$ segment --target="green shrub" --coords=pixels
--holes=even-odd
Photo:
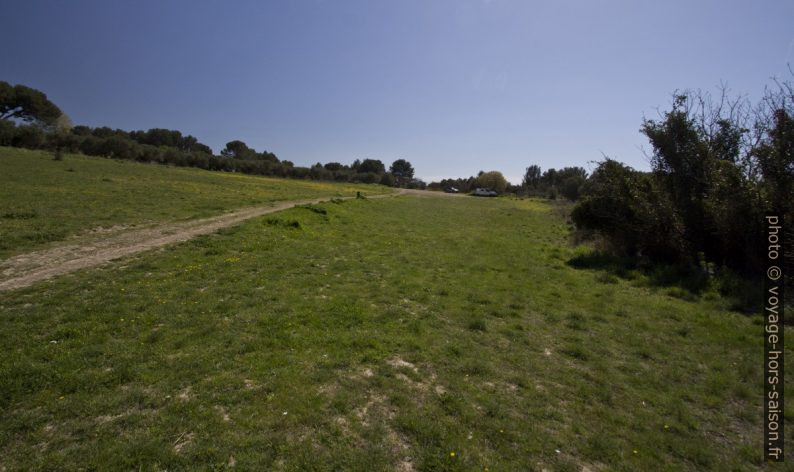
[[[484,320],[480,319],[474,319],[469,322],[467,326],[469,330],[480,331],[485,331],[487,330],[486,325]]]
[[[265,220],[265,224],[271,226],[281,227],[293,229],[302,229],[302,226],[300,222],[296,220],[283,220],[276,218],[269,218]]]

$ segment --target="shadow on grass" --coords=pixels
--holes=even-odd
[[[688,301],[695,301],[702,296],[710,297],[718,294],[729,301],[730,309],[747,313],[757,313],[762,309],[763,289],[760,280],[752,280],[738,275],[726,268],[712,273],[696,266],[655,263],[648,260],[614,256],[602,251],[593,250],[573,256],[566,264],[576,269],[583,269],[601,271],[598,280],[604,283],[616,283],[618,279],[635,280],[644,285],[659,288],[665,288],[668,295]]]

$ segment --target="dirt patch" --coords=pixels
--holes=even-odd
[[[100,424],[104,424],[107,423],[112,422],[125,416],[127,415],[123,413],[122,414],[114,415],[102,415],[95,418],[95,421]]]
[[[397,368],[407,368],[412,370],[416,373],[418,373],[417,367],[413,364],[404,360],[396,356],[386,361],[390,366]]]
[[[396,461],[395,470],[407,472],[414,470],[413,458],[410,454],[411,450],[411,445],[407,437],[393,428],[392,423],[396,415],[396,411],[393,406],[389,404],[385,396],[374,392],[370,392],[364,405],[354,410],[354,414],[363,428],[371,428],[374,422],[382,426],[385,432],[385,442]],[[346,420],[340,417],[335,420],[342,430],[349,434],[352,433]],[[352,432],[360,440],[364,439]]]
[[[425,392],[428,390],[429,386],[427,383],[419,382],[414,381],[404,374],[399,373],[395,376],[406,384],[420,391]]]
[[[370,378],[374,376],[374,375],[373,371],[369,368],[366,368],[361,371],[361,376],[365,378]]]
[[[411,472],[415,470],[413,464],[412,460],[409,459],[405,459],[398,462],[395,468],[395,472]]]
[[[370,367],[364,367],[357,371],[347,374],[346,378],[356,381],[360,381],[364,379],[368,379],[374,377],[375,373]]]
[[[376,393],[371,393],[366,403],[362,406],[354,410],[354,414],[358,419],[362,426],[366,427],[370,426],[370,411],[377,408],[381,408],[385,403],[385,397]]]
[[[330,383],[328,384],[321,385],[317,388],[318,392],[324,395],[335,395],[339,389],[339,385],[335,383]]]
[[[189,401],[192,388],[192,387],[188,386],[180,392],[177,396],[177,398],[183,401]]]
[[[221,416],[222,420],[225,422],[230,422],[231,420],[229,415],[225,408],[223,406],[217,405],[215,408]]]
[[[341,431],[345,434],[350,434],[350,427],[348,422],[346,418],[341,416],[335,418],[335,422],[339,427]]]
[[[133,415],[155,415],[158,413],[158,409],[144,408],[132,408],[121,413],[114,415],[107,414],[98,416],[94,418],[95,422],[100,425],[114,422],[114,421],[132,416]]]
[[[408,454],[410,451],[410,444],[405,436],[395,431],[389,426],[387,424],[386,429],[387,440],[391,447],[392,453],[400,458],[395,468],[396,470],[405,471],[414,471],[413,458]]]
[[[195,436],[195,434],[191,432],[182,432],[173,443],[173,448],[176,453],[180,453],[184,448],[192,443]]]
[[[436,383],[436,375],[432,372],[426,375],[422,375],[417,367],[412,363],[405,361],[398,356],[394,356],[386,361],[387,364],[396,369],[408,369],[418,375],[422,379],[417,381],[402,372],[398,372],[395,377],[412,388],[423,394],[432,391],[439,395],[446,395],[447,389],[442,385]]]

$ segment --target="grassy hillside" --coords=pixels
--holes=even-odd
[[[403,197],[330,203],[280,213],[114,266],[74,274],[19,291],[0,293],[0,465],[11,469],[76,469],[205,470],[232,467],[249,470],[761,470],[761,319],[727,311],[717,296],[682,301],[636,275],[624,279],[567,264],[580,250],[567,245],[568,227],[557,209],[543,202],[496,199]],[[135,166],[106,162],[108,168]]]
[[[64,161],[53,161],[50,153],[13,148],[0,147],[0,258],[33,249],[44,243],[56,241],[100,227],[108,228],[118,225],[143,225],[155,222],[203,217],[240,207],[266,204],[270,202],[336,195],[352,196],[357,191],[371,194],[389,192],[388,188],[376,185],[344,184],[269,178],[145,164],[67,154]]]

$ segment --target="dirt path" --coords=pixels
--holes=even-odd
[[[271,206],[247,208],[213,217],[179,223],[171,223],[155,227],[122,232],[86,242],[68,244],[16,256],[0,262],[0,291],[11,290],[26,287],[40,281],[81,269],[97,266],[113,260],[148,250],[191,239],[197,236],[212,233],[222,228],[232,226],[249,219],[291,208],[296,206],[327,201],[335,197],[325,197],[298,201],[278,202]],[[399,191],[392,194],[373,195],[366,198],[382,198],[414,192]]]

